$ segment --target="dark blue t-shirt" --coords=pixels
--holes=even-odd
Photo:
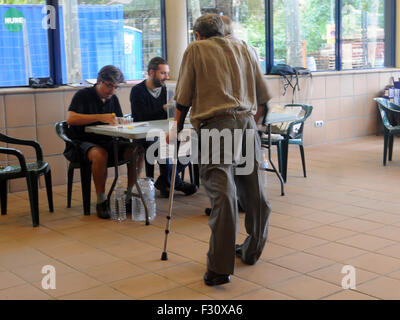
[[[72,100],[68,111],[71,111],[82,114],[104,114],[115,113],[117,117],[122,117],[123,115],[119,101],[116,95],[114,95],[104,103],[98,95],[96,91],[96,85],[92,87],[81,89],[75,94]],[[97,122],[86,125],[76,126],[70,126],[68,130],[68,135],[72,140],[76,140],[97,143],[106,143],[112,141],[112,137],[85,132],[85,127],[95,125],[106,124],[101,122]]]

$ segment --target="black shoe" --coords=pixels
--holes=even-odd
[[[241,260],[242,256],[242,245],[235,245],[235,251],[236,257],[240,258]]]
[[[102,219],[110,219],[111,215],[110,212],[110,208],[107,200],[103,202],[96,205],[96,212],[98,217]]]
[[[238,207],[238,211],[241,212],[245,212],[245,211],[242,207],[239,201],[237,201]]]
[[[169,198],[170,188],[166,181],[160,176],[156,181],[154,185],[156,189],[160,191],[160,196],[163,198]]]
[[[175,186],[175,190],[183,192],[186,196],[191,195],[197,192],[198,188],[195,184],[193,184],[182,181],[181,183]]]
[[[213,286],[225,284],[230,282],[230,275],[220,274],[218,274],[210,270],[208,270],[204,275],[204,280],[205,284],[209,286]]]
[[[210,208],[206,208],[205,211],[206,216],[210,216],[212,211],[212,209]]]

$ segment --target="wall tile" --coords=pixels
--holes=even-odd
[[[7,128],[19,127],[26,126],[34,126],[36,122],[35,119],[35,111],[34,94],[25,94],[23,95],[9,95],[5,96],[5,108],[6,124]]]
[[[4,103],[4,96],[0,96],[0,128],[5,128],[5,120]]]
[[[332,120],[341,118],[341,99],[337,98],[331,98],[326,100],[326,120]]]
[[[313,144],[312,143],[312,129],[313,125],[312,125],[311,121],[306,121],[305,126],[304,124],[303,135],[303,143],[305,146]]]
[[[340,127],[341,121],[339,120],[335,120],[331,121],[327,121],[326,124],[326,139],[328,143],[336,142],[337,141],[341,139],[340,131]]]
[[[380,95],[381,91],[383,91],[384,87],[380,85],[380,79],[379,74],[374,73],[372,74],[367,74],[367,81],[366,79],[367,85],[367,94],[378,96]]]
[[[324,120],[326,119],[326,115],[325,111],[326,107],[326,100],[313,100],[311,104],[313,106],[313,110],[310,119],[311,117],[311,122],[314,123],[315,121]]]
[[[8,136],[20,139],[27,140],[33,140],[37,141],[36,132],[36,127],[26,127],[22,128],[11,128],[7,129],[7,133],[6,133]],[[36,154],[34,148],[29,146],[24,146],[18,145],[8,144],[8,147],[14,148],[20,150],[24,155],[26,159],[34,159],[36,158]]]
[[[353,115],[354,97],[343,97],[341,100],[341,118],[348,118],[353,116]]]
[[[75,91],[64,91],[64,111],[65,111],[64,115],[64,119],[66,119],[68,110],[73,97],[77,91],[77,90]]]
[[[316,128],[315,126],[312,126],[311,131],[311,140],[313,145],[325,143],[326,141],[326,126],[324,126],[320,128]]]
[[[5,163],[7,160],[7,155],[5,154],[1,154],[0,152],[0,160],[1,164],[0,165],[5,165]],[[6,143],[0,142],[0,147],[7,147]],[[1,133],[5,134],[6,133],[5,130],[0,130],[0,134]]]
[[[367,91],[366,74],[357,74],[353,76],[354,82],[354,95],[362,95],[367,93]]]
[[[38,125],[43,124],[53,124],[59,121],[64,120],[64,109],[63,92],[58,92],[54,93],[37,94],[35,95],[36,107],[36,121]]]
[[[341,93],[340,92],[340,81],[341,77],[339,76],[330,76],[326,77],[326,96],[327,98],[340,97]]]
[[[353,111],[353,115],[357,117],[358,117],[366,115],[366,110],[367,96],[365,95],[361,96],[359,96],[354,98],[354,100],[353,105],[354,103]]]
[[[355,118],[353,119],[354,135],[356,137],[361,137],[367,135],[367,129],[368,125],[367,121],[367,117],[362,117],[360,118]]]
[[[300,91],[296,91],[296,101],[299,103],[308,103],[312,100],[313,96],[313,81],[315,80],[308,76],[303,76],[305,77],[300,77],[299,81],[299,85]]]
[[[366,121],[367,125],[366,134],[368,135],[372,135],[376,134],[377,130],[377,123],[378,119],[376,114],[374,115],[372,115],[368,116]]]
[[[315,99],[321,99],[326,97],[326,77],[314,77],[313,79],[313,83],[312,98]]]
[[[44,157],[44,161],[48,162],[50,166],[51,170],[52,180],[52,185],[54,186],[61,185],[65,185],[67,182],[67,162],[64,156],[60,155],[62,156],[56,156]],[[45,181],[43,175],[40,179],[40,186],[45,189]]]
[[[370,95],[366,97],[365,110],[364,114],[367,115],[373,116],[377,115],[378,111],[377,105],[375,101],[373,99],[376,97]]]
[[[384,89],[386,85],[390,85],[391,83],[391,77],[392,77],[391,73],[387,72],[383,72],[385,73],[379,73],[380,81],[380,86],[382,90]]]
[[[122,88],[118,91],[117,96],[118,98],[120,103],[123,114],[131,114],[131,110],[130,97],[131,88]]]
[[[353,128],[353,119],[343,119],[345,120],[341,120],[341,138],[344,139],[348,139],[354,137]]]
[[[354,94],[354,88],[353,79],[353,75],[344,75],[340,77],[341,95],[343,97],[353,96]]]
[[[49,155],[62,154],[64,150],[65,146],[65,142],[58,137],[55,131],[54,126],[55,125],[51,125],[47,126],[41,126],[37,127],[37,137],[38,141],[41,145],[42,146],[43,154],[48,156]]]
[[[271,102],[275,102],[279,101],[280,95],[281,95],[280,90],[280,81],[277,77],[276,79],[267,79],[266,82],[268,86],[269,90],[270,93],[272,97]]]

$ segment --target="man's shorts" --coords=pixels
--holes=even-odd
[[[89,161],[88,157],[88,153],[91,148],[96,147],[100,147],[106,150],[108,154],[108,164],[110,165],[114,164],[114,146],[112,141],[104,143],[103,143],[81,142],[80,147],[84,156],[85,160]],[[118,141],[118,157],[119,161],[123,159],[124,151],[125,153],[126,148],[130,147],[134,148],[138,146],[135,142],[130,142],[126,140]]]

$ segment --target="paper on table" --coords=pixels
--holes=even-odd
[[[120,125],[114,125],[116,126],[108,125],[99,125],[96,127],[103,128],[129,128],[140,127],[144,127],[149,126],[149,122],[133,122],[135,123]]]

